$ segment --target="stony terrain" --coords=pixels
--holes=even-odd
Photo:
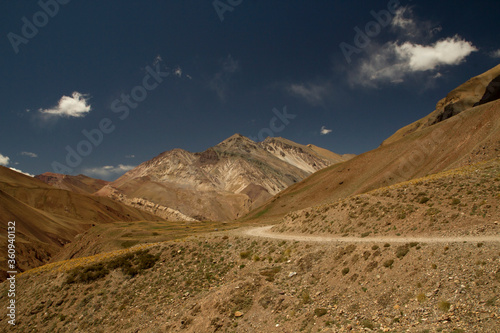
[[[80,258],[48,264],[18,276],[19,315],[17,329],[21,332],[106,332],[112,329],[127,332],[346,332],[353,331],[408,332],[494,332],[500,323],[500,230],[492,219],[499,216],[500,162],[496,159],[489,161],[376,190],[363,195],[351,197],[333,204],[292,213],[271,234],[259,232],[262,228],[249,227],[189,237],[183,240],[145,244],[110,252],[103,248],[93,257],[81,257],[89,252],[79,252]],[[149,233],[137,225],[123,226],[121,240],[141,232]],[[97,249],[97,243],[85,248],[83,239],[77,246],[88,250]],[[6,298],[6,283],[0,289],[0,300]],[[92,231],[102,234],[104,240],[113,238],[97,228]],[[435,214],[418,214],[435,208]],[[97,238],[90,233],[85,242]],[[408,204],[420,209],[408,209]],[[0,327],[8,324],[2,319]]]
[[[311,234],[330,234],[344,237],[353,236],[361,237],[376,236],[417,236],[422,235],[445,236],[500,234],[500,159],[496,159],[445,172],[379,189],[363,194],[352,196],[333,203],[290,213],[273,230],[279,232]]]
[[[19,332],[105,332],[112,330],[127,332],[346,332],[352,331],[407,332],[494,332],[500,324],[500,299],[500,242],[436,243],[392,243],[382,241],[357,244],[286,241],[247,237],[231,232],[190,238],[180,242],[170,242],[127,250],[116,253],[48,265],[18,276],[18,320],[16,328]],[[0,309],[0,327],[6,330],[5,308]],[[1,302],[6,299],[6,283],[0,288]]]

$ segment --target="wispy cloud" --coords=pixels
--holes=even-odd
[[[408,77],[417,73],[428,73],[430,81],[440,76],[436,73],[442,66],[455,66],[461,64],[472,53],[479,50],[472,43],[457,35],[435,41],[435,35],[441,31],[441,27],[429,21],[418,20],[410,7],[401,7],[397,12],[391,23],[392,32],[396,34],[396,39],[383,44],[378,44],[373,41],[370,46],[366,48],[366,56],[360,59],[357,64],[349,69],[349,80],[352,85],[359,85],[369,87],[376,87],[382,83],[398,84],[404,82]]]
[[[122,175],[126,172],[134,168],[136,166],[119,164],[118,166],[107,166],[91,168],[84,169],[83,172],[86,175],[106,179],[115,178]]]
[[[417,72],[432,72],[443,66],[457,65],[461,63],[473,52],[477,51],[477,48],[470,42],[464,40],[458,36],[453,37],[447,38],[430,45],[421,45],[408,42],[401,44],[395,42],[386,44],[371,54],[369,58],[364,60],[357,69],[351,76],[351,83],[367,86],[375,86],[379,83],[389,82],[392,83],[402,83],[409,74]]]
[[[430,21],[417,19],[412,7],[406,6],[398,8],[391,22],[391,30],[398,35],[398,39],[411,40],[416,40],[429,39],[433,37],[438,33],[442,31],[442,27]]]
[[[1,154],[0,155],[0,165],[5,166],[7,166],[10,162],[10,158]]]
[[[500,49],[497,50],[492,52],[491,51],[490,56],[493,58],[500,58]]]
[[[322,126],[320,130],[320,134],[322,135],[326,135],[332,132],[332,130],[330,129],[328,129],[324,126]]]
[[[77,91],[73,92],[71,97],[69,96],[62,96],[57,105],[51,108],[47,109],[39,109],[39,112],[44,115],[52,116],[67,117],[84,117],[91,110],[91,106],[88,102],[88,95],[82,94]]]
[[[20,155],[29,157],[33,158],[37,158],[39,156],[35,153],[31,152],[26,152],[24,151],[20,153]]]
[[[8,169],[10,169],[17,172],[25,175],[30,177],[34,177],[34,175],[27,173],[15,168],[11,167]]]
[[[216,92],[221,101],[225,101],[230,80],[234,73],[240,70],[239,62],[233,59],[232,55],[228,55],[226,58],[221,61],[221,70],[215,74],[209,83],[209,87]]]
[[[324,98],[328,96],[331,88],[329,83],[322,84],[306,83],[302,83],[298,84],[290,84],[286,89],[293,95],[300,97],[304,99],[309,103],[313,105],[318,105],[324,103]]]
[[[125,158],[135,158],[135,155],[131,154],[130,155],[126,155]]]

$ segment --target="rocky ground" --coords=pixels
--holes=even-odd
[[[334,203],[290,214],[282,223],[273,227],[227,230],[159,243],[143,244],[93,256],[52,263],[18,275],[16,286],[16,330],[22,332],[244,332],[497,332],[500,324],[500,233],[495,218],[499,217],[500,167],[497,159],[458,170],[454,170],[356,196]],[[6,306],[0,309],[0,330],[12,329],[7,322]],[[0,303],[8,302],[8,284],[3,282],[0,286]],[[150,238],[152,231],[140,229]],[[120,231],[120,239],[130,236]]]
[[[278,224],[273,230],[279,232],[363,237],[378,236],[432,235],[437,236],[453,235],[457,236],[494,234],[500,234],[500,158],[462,168],[448,171],[375,190],[368,193],[349,197],[334,203],[306,209],[288,214],[282,223]]]
[[[17,331],[22,332],[105,332],[112,330],[123,332],[320,332],[376,331],[383,332],[494,332],[500,325],[500,242],[435,243],[397,243],[383,242],[354,244],[287,241],[234,235],[234,231],[149,246],[140,252],[134,249],[105,257],[90,258],[75,264],[55,264],[18,276],[17,292]],[[4,307],[0,311],[0,328],[8,330]],[[2,284],[0,302],[5,303],[7,285]]]

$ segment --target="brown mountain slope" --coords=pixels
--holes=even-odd
[[[387,141],[381,147],[358,156],[346,162],[331,166],[312,175],[303,181],[290,187],[277,195],[270,201],[249,214],[246,219],[278,220],[285,214],[298,209],[330,202],[349,196],[407,180],[475,162],[496,157],[500,155],[500,101],[496,100],[464,111],[452,117],[430,126],[424,126],[417,131],[409,133],[394,141]]]
[[[60,189],[68,190],[76,193],[93,194],[99,190],[109,182],[103,180],[91,178],[81,174],[76,176],[66,175],[48,172],[35,176],[35,178]]]
[[[0,190],[0,216],[8,221],[16,221],[16,256],[17,266],[20,272],[43,264],[49,260],[51,256],[58,252],[63,245],[67,243],[77,234],[88,228],[83,222],[66,218],[61,218],[31,207],[23,203],[4,192]],[[5,249],[7,242],[6,233],[0,234],[0,242]],[[5,269],[6,255],[4,251],[0,256],[2,263],[2,270]],[[6,276],[1,276],[2,281]]]
[[[436,123],[447,119],[459,113],[472,107],[477,104],[484,104],[499,98],[500,88],[500,64],[490,70],[469,80],[452,91],[444,98],[437,103],[436,110],[419,120],[400,129],[382,143],[387,144],[398,140],[410,133],[421,130]]]
[[[93,224],[108,223],[117,221],[160,220],[158,217],[113,201],[107,198],[81,194],[55,188],[39,180],[24,175],[4,167],[0,167],[0,216],[3,221],[16,221],[16,227],[17,261],[19,270],[35,267],[46,262],[66,244],[72,241],[76,235],[90,228]],[[7,240],[4,233],[0,238],[0,247],[5,248]],[[2,261],[2,269],[5,269],[5,252],[0,257]]]
[[[336,235],[340,237],[347,237],[414,236],[443,236],[500,235],[500,157],[489,161],[477,163],[472,165],[443,172],[378,189],[366,193],[345,198],[331,204],[313,207],[287,214],[281,223],[273,227],[274,231],[290,233]]]
[[[129,199],[138,198],[173,209],[199,220],[230,220],[246,214],[250,209],[263,203],[277,193],[289,186],[303,179],[314,172],[335,163],[343,161],[350,157],[341,156],[325,150],[315,149],[281,138],[268,138],[262,142],[257,143],[239,134],[236,134],[202,153],[193,153],[180,149],[176,149],[165,152],[130,171],[115,181],[101,189],[97,194],[116,198],[125,197]]]
[[[0,190],[6,193],[20,201],[34,208],[42,210],[48,213],[55,214],[73,219],[86,221],[86,223],[104,223],[116,221],[156,220],[161,219],[153,215],[127,206],[116,202],[108,198],[76,193],[56,188],[36,179],[21,174],[4,167],[0,167]]]

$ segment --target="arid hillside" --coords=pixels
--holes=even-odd
[[[273,227],[274,232],[335,235],[339,237],[366,237],[389,236],[458,236],[500,234],[500,159],[496,159],[444,172],[378,189],[362,194],[348,197],[333,203],[306,209],[288,214],[281,223]]]
[[[109,182],[103,180],[97,179],[92,178],[81,174],[76,176],[66,175],[47,172],[34,177],[48,184],[58,188],[75,192],[75,193],[92,194],[99,190]]]
[[[301,182],[293,185],[278,194],[264,205],[249,213],[244,219],[264,221],[278,221],[289,212],[316,205],[330,203],[351,195],[364,193],[375,189],[408,180],[494,158],[500,156],[500,100],[495,100],[468,109],[428,126],[423,126],[417,131],[412,131],[387,141],[378,148],[355,157],[347,162],[337,164],[318,171]],[[487,85],[484,85],[481,92],[474,100],[478,102],[484,94]],[[476,87],[468,84],[465,86],[475,92]]]
[[[0,167],[0,214],[5,220],[16,221],[16,235],[18,268],[22,271],[45,263],[65,245],[73,240],[75,236],[97,224],[119,221],[156,220],[161,220],[161,218],[116,202],[111,199],[71,192],[53,187],[37,179],[29,177],[4,167]],[[0,238],[2,246],[6,247],[6,234],[2,234]],[[4,266],[6,257],[4,252],[1,257]]]
[[[400,129],[390,137],[383,142],[384,145],[396,141],[409,134],[418,131],[454,116],[475,106],[482,105],[500,98],[500,64],[490,70],[469,80],[452,91],[444,98],[437,103],[435,111],[421,119]]]
[[[18,276],[17,283],[19,303],[16,328],[21,331],[56,332],[93,332],[114,330],[124,332],[354,332],[370,331],[393,332],[494,332],[500,324],[500,303],[498,296],[500,289],[500,243],[477,235],[467,241],[435,238],[423,241],[380,237],[366,242],[304,241],[299,237],[281,240],[280,233],[275,233],[277,239],[249,236],[244,231],[236,231],[202,235],[178,241],[138,246],[130,249],[46,265]],[[0,285],[0,301],[5,301],[7,285]],[[1,329],[8,329],[4,318],[0,323]],[[5,318],[6,310],[4,306],[0,311],[0,317]]]

